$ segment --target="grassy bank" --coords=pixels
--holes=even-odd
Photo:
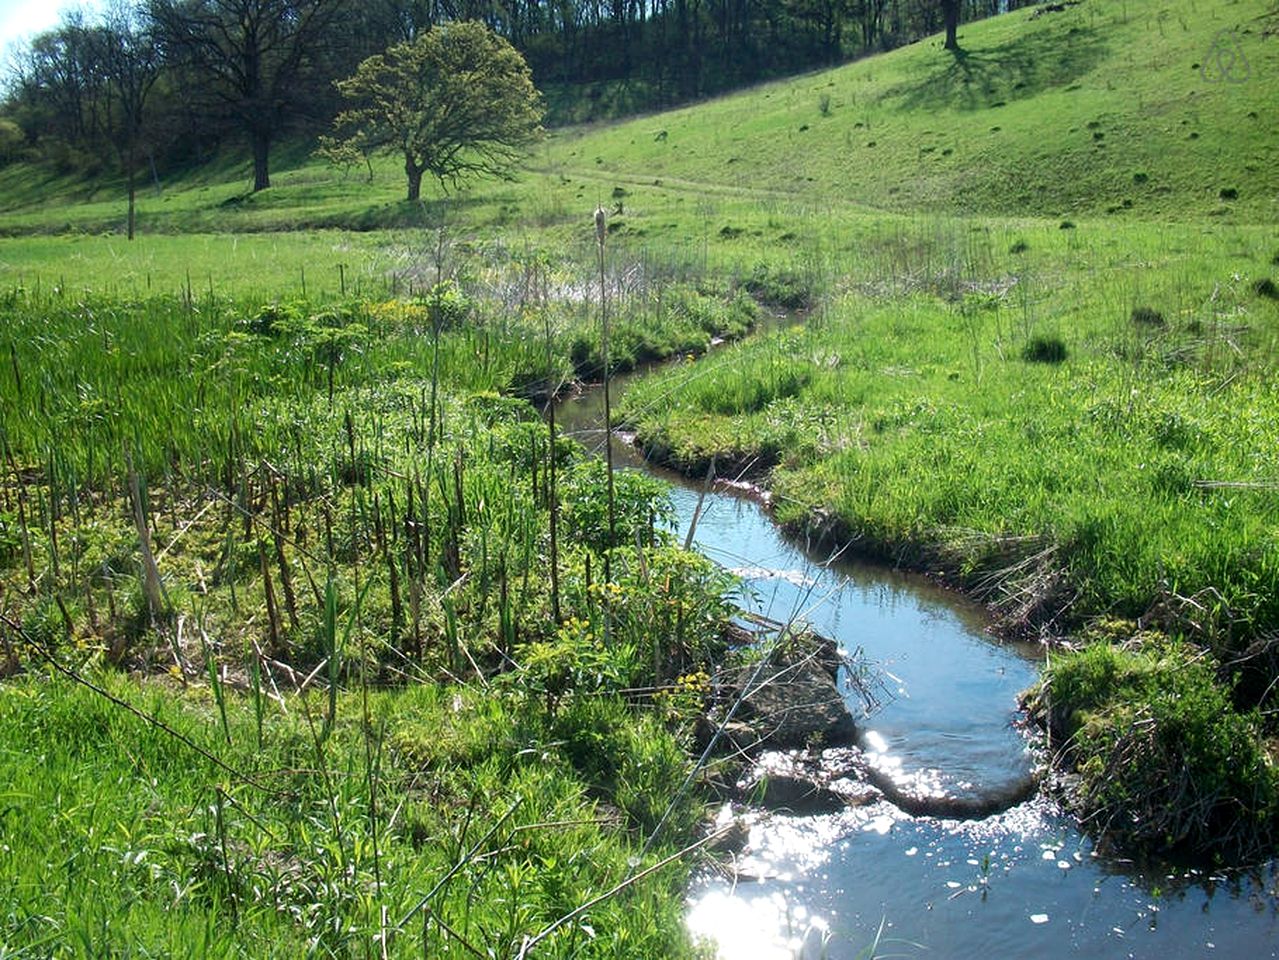
[[[995,233],[976,224],[957,222],[878,238],[900,258],[886,270],[860,250],[837,272],[826,308],[795,327],[646,382],[631,392],[623,409],[645,445],[689,471],[703,471],[710,456],[769,475],[783,521],[835,523],[843,535],[873,553],[945,573],[998,604],[1015,622],[1066,629],[1101,613],[1136,619],[1161,601],[1170,626],[1190,610],[1176,598],[1215,596],[1203,634],[1243,640],[1278,627],[1279,558],[1272,537],[1276,396],[1273,379],[1279,332],[1279,303],[1263,291],[1275,269],[1268,230],[1133,227],[1121,234],[1086,223],[1071,231],[1045,228]]]
[[[148,298],[13,288],[5,299],[0,546],[0,670],[0,756],[6,772],[5,943],[35,953],[56,942],[88,957],[116,947],[162,951],[201,943],[209,955],[347,955],[490,951],[504,957],[573,910],[695,841],[702,816],[697,792],[685,790],[687,729],[705,690],[682,679],[722,655],[730,580],[670,542],[660,483],[619,477],[613,535],[599,465],[574,444],[551,436],[529,400],[601,366],[587,306],[546,292],[545,273],[523,273],[522,300],[468,294],[440,263],[441,283],[418,298],[267,300],[197,291]],[[687,857],[559,926],[536,950],[547,956],[689,955],[679,920]],[[754,311],[730,294],[667,283],[613,299],[619,362],[704,349],[713,335],[740,335]],[[84,675],[139,712],[47,674],[53,661]]]

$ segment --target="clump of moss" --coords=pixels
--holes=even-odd
[[[1238,713],[1217,676],[1216,663],[1201,650],[1157,635],[1138,635],[1122,645],[1097,641],[1079,651],[1056,656],[1029,697],[1032,714],[1046,726],[1066,762],[1079,775],[1070,799],[1084,823],[1126,846],[1161,852],[1185,852],[1239,861],[1263,857],[1274,842],[1279,821],[1279,787],[1275,771],[1263,748],[1261,724],[1256,712]]]

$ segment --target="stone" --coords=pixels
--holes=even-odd
[[[818,657],[805,657],[795,662],[767,669],[768,682],[747,694],[735,717],[753,729],[761,746],[773,749],[789,747],[832,746],[852,743],[856,736],[856,726],[832,673]]]

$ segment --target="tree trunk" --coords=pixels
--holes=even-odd
[[[959,24],[961,0],[941,0],[946,32],[946,37],[944,49],[952,51],[959,51],[959,46],[957,40],[957,29]]]
[[[132,149],[129,153],[127,179],[128,202],[127,223],[127,240],[132,241],[135,236],[136,210],[136,161]]]
[[[259,131],[254,131],[251,135],[254,170],[254,184],[253,191],[256,192],[270,187],[269,168],[269,156],[270,134]]]
[[[408,183],[407,196],[407,200],[411,202],[416,201],[420,199],[422,177],[424,171],[410,159],[406,159],[405,168]]]

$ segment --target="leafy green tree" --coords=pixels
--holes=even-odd
[[[377,152],[403,154],[410,202],[419,198],[423,174],[430,173],[443,184],[456,183],[470,176],[504,176],[542,132],[543,105],[524,58],[506,41],[478,22],[459,22],[433,28],[411,42],[397,44],[361,63],[353,76],[336,84],[343,97],[354,105],[335,118],[335,136],[324,140],[323,151],[339,163]]]
[[[227,111],[249,140],[254,164],[254,192],[270,186],[269,155],[272,142],[285,130],[288,122],[302,112],[313,89],[310,78],[321,70],[330,52],[341,43],[340,18],[350,4],[350,0],[146,0],[147,15],[160,32],[166,65],[187,68],[196,83]]]

